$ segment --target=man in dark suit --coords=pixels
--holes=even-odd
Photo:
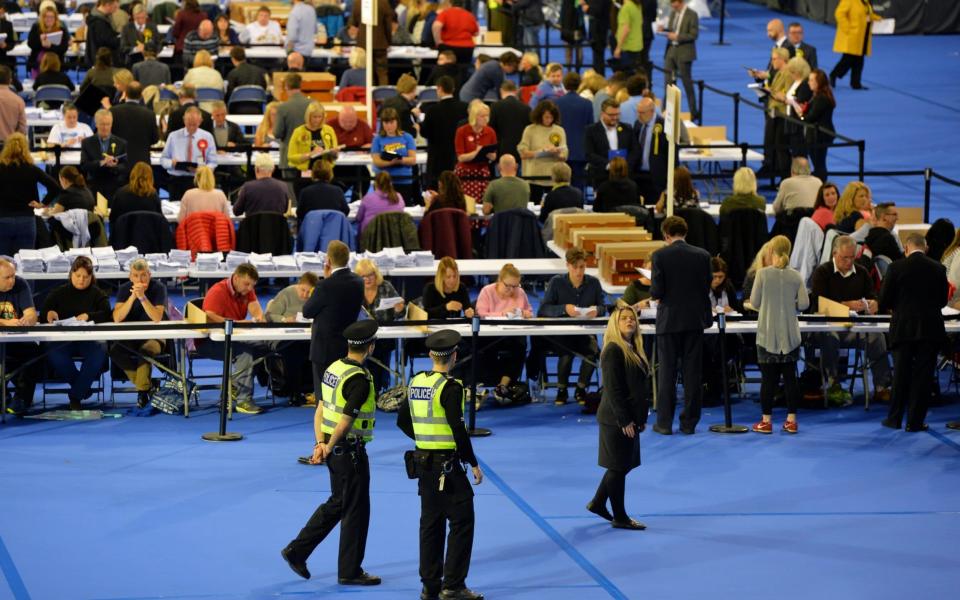
[[[141,83],[142,86],[170,84],[172,80],[169,66],[166,64],[157,60],[156,52],[149,49],[143,49],[143,61],[133,64],[132,69],[134,79]]]
[[[610,0],[589,0],[582,6],[590,21],[590,44],[593,54],[593,67],[595,71],[601,74],[605,73],[606,65],[604,59],[610,33],[610,14],[611,4]]]
[[[124,26],[121,32],[121,40],[120,53],[128,67],[142,60],[144,51],[148,49],[156,53],[160,52],[163,48],[164,38],[159,33],[154,23],[148,21],[148,17],[144,4],[136,4],[133,9],[132,19]]]
[[[102,194],[108,201],[112,200],[115,191],[126,184],[127,146],[126,141],[112,134],[113,116],[110,110],[102,109],[95,113],[96,134],[85,139],[81,144],[81,161],[80,166],[92,192]]]
[[[560,122],[565,131],[569,155],[567,162],[572,169],[573,177],[572,181],[574,186],[582,188],[584,184],[584,174],[586,159],[584,141],[584,131],[593,124],[593,103],[579,95],[578,91],[581,81],[580,75],[574,71],[570,71],[563,77],[563,85],[566,93],[554,101],[561,115]]]
[[[178,91],[178,97],[180,106],[170,114],[167,120],[166,135],[172,132],[184,128],[184,115],[189,107],[197,107],[201,115],[201,124],[199,128],[212,133],[213,128],[211,114],[199,107],[197,100],[196,88],[190,84],[184,84]]]
[[[500,85],[500,95],[501,99],[492,105],[489,125],[496,133],[499,146],[499,155],[510,154],[519,162],[520,158],[517,146],[524,130],[530,123],[531,108],[517,97],[517,86],[512,81],[506,80]]]
[[[234,46],[230,52],[230,60],[234,67],[227,75],[227,99],[238,86],[254,85],[266,89],[267,83],[267,74],[265,70],[259,66],[252,64],[247,61],[245,50],[242,46]],[[259,111],[251,114],[258,114],[263,111]]]
[[[633,126],[634,140],[630,147],[632,152],[628,159],[634,179],[646,205],[655,204],[666,187],[667,168],[669,147],[664,130],[664,119],[656,116],[655,104],[652,99],[645,97],[637,105],[637,120]]]
[[[684,0],[671,0],[670,5],[672,10],[668,18],[666,31],[667,43],[664,60],[664,68],[666,72],[666,82],[670,84],[674,83],[678,74],[682,81],[692,120],[699,121],[699,112],[697,106],[692,77],[692,63],[697,58],[696,49],[696,42],[699,30],[699,19],[696,11],[688,8]]]
[[[798,56],[804,58],[812,69],[816,69],[818,64],[817,59],[817,52],[815,47],[803,41],[804,35],[803,26],[798,22],[791,22],[788,27],[788,39],[790,44],[794,50],[794,56]]]
[[[712,311],[708,296],[712,279],[710,254],[706,251],[686,243],[687,225],[684,218],[673,216],[665,219],[661,227],[666,246],[656,251],[652,257],[651,298],[658,301],[656,321],[657,351],[659,360],[657,422],[652,428],[656,433],[671,435],[676,399],[677,360],[683,364],[684,408],[679,417],[681,433],[693,434],[700,417],[702,397],[702,353],[704,329],[712,324]]]
[[[938,351],[946,337],[941,309],[947,304],[948,283],[944,266],[925,255],[927,247],[924,235],[912,232],[907,238],[906,245],[907,258],[891,264],[883,280],[879,299],[880,311],[892,311],[889,338],[894,360],[893,392],[887,417],[881,424],[899,430],[906,411],[906,431],[922,431],[928,428],[924,422],[936,369]]]
[[[313,293],[303,306],[303,316],[313,320],[311,335],[310,358],[313,367],[315,395],[320,399],[320,389],[323,373],[331,363],[346,354],[347,345],[342,332],[347,326],[356,321],[362,307],[364,290],[363,280],[348,269],[349,248],[341,242],[334,240],[328,245],[324,276],[314,289]]]
[[[433,188],[440,173],[446,170],[453,170],[457,162],[454,140],[454,131],[467,120],[467,104],[454,97],[456,82],[452,77],[444,76],[437,80],[438,101],[428,106],[424,111],[424,119],[419,130],[428,143],[427,171],[428,177],[428,187]]]
[[[302,77],[296,73],[288,73],[284,79],[284,86],[288,94],[288,99],[277,107],[276,117],[273,134],[280,143],[280,168],[288,167],[287,158],[287,148],[294,129],[304,123],[305,110],[312,100],[301,92]]]
[[[611,152],[614,151],[626,158],[630,155],[634,138],[632,127],[625,123],[620,122],[620,105],[614,98],[608,98],[601,103],[600,120],[586,128],[584,135],[584,148],[587,165],[587,175],[591,185],[595,188],[608,179],[608,164],[612,157]],[[616,144],[611,148],[611,140]]]
[[[142,161],[150,165],[150,147],[159,142],[159,136],[155,113],[142,103],[142,85],[135,81],[127,85],[127,102],[113,106],[110,110],[114,118],[113,133],[127,142],[127,165],[133,165]]]

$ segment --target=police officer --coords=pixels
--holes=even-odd
[[[410,381],[406,403],[399,408],[398,426],[417,443],[413,456],[413,471],[419,479],[419,494],[421,498],[420,539],[420,575],[423,585],[420,600],[482,600],[483,596],[468,589],[465,583],[469,568],[474,532],[473,492],[462,463],[471,465],[476,485],[484,479],[463,421],[465,394],[462,382],[450,376],[449,372],[456,362],[458,344],[462,336],[451,330],[442,330],[429,336],[425,342],[433,363],[432,370],[419,373]],[[444,537],[448,521],[447,551],[444,563]]]
[[[315,445],[311,463],[327,463],[330,475],[331,495],[327,501],[318,507],[297,537],[282,550],[281,554],[293,571],[305,579],[311,578],[305,561],[337,524],[341,524],[338,566],[338,583],[342,585],[379,585],[381,578],[364,572],[361,566],[364,557],[370,514],[369,484],[370,478],[369,464],[365,446],[372,440],[375,418],[375,390],[371,373],[362,365],[374,350],[377,327],[376,321],[364,320],[352,324],[343,331],[348,345],[347,356],[332,363],[323,374],[320,396],[314,419]]]

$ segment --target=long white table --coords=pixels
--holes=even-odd
[[[371,153],[365,152],[345,151],[340,153],[336,162],[336,166],[373,166]],[[247,154],[243,152],[217,152],[217,166],[247,166]],[[60,160],[60,165],[79,165],[81,153],[77,150],[69,150],[61,153]],[[39,163],[43,163],[51,166],[56,164],[56,154],[52,151],[33,152],[34,160]],[[162,166],[162,153],[154,150],[151,154],[151,164],[155,166]],[[418,150],[416,156],[418,165],[425,165],[427,160],[427,152]],[[275,163],[279,163],[279,151],[269,151]]]

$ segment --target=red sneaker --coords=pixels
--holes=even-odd
[[[762,421],[757,423],[752,426],[752,431],[759,433],[766,434],[772,434],[773,429],[772,422],[764,422]]]
[[[798,426],[796,421],[785,421],[782,427],[782,431],[787,433],[794,434],[798,433]]]

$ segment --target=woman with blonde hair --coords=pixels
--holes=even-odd
[[[587,99],[593,101],[598,93],[606,88],[607,82],[603,75],[591,70],[584,75],[578,90],[578,94],[582,97]]]
[[[313,162],[319,159],[331,161],[335,160],[338,148],[338,141],[334,129],[325,122],[325,109],[321,103],[314,101],[309,103],[304,114],[304,124],[296,128],[291,135],[288,150],[288,167],[303,171],[311,170]]]
[[[118,68],[113,71],[112,79],[113,87],[116,93],[112,99],[105,97],[101,99],[101,104],[104,108],[109,109],[113,105],[122,103],[126,101],[126,90],[128,85],[134,81],[133,73],[129,70],[124,68]]]
[[[773,432],[772,418],[773,398],[782,378],[784,384],[788,415],[782,427],[783,432],[794,434],[798,431],[796,416],[799,394],[796,372],[796,368],[801,342],[797,313],[809,307],[809,299],[803,279],[799,272],[789,267],[791,244],[788,238],[779,234],[768,242],[770,265],[759,270],[750,295],[750,304],[759,311],[756,342],[758,361],[762,376],[761,393],[762,420],[751,427],[754,432],[768,434]]]
[[[837,203],[834,213],[834,220],[840,230],[849,233],[856,231],[862,225],[861,220],[869,222],[872,217],[872,205],[870,188],[864,183],[860,181],[853,181],[847,184]]]
[[[473,318],[474,312],[468,290],[461,280],[457,263],[454,258],[448,256],[440,259],[434,280],[425,285],[422,295],[422,305],[430,319],[443,319],[464,317]]]
[[[744,306],[747,310],[756,311],[756,310],[749,301],[756,277],[757,273],[763,268],[772,265],[771,245],[772,240],[768,240],[757,252],[751,264],[746,271],[743,288]]]
[[[406,307],[405,302],[392,284],[384,278],[374,261],[367,259],[360,259],[354,268],[354,272],[363,279],[364,287],[364,297],[362,307],[369,317],[381,324],[393,322],[402,318]],[[374,379],[375,388],[379,392],[389,387],[390,373],[385,367],[389,367],[392,354],[396,347],[396,341],[380,339],[377,343],[372,356],[384,366],[374,363],[369,367]],[[382,310],[377,309],[382,300],[400,298],[399,302],[392,307]]]
[[[758,195],[756,175],[751,167],[742,167],[735,171],[733,180],[732,193],[721,202],[719,212],[721,216],[736,210],[751,209],[765,211],[766,205],[765,199]]]
[[[516,393],[511,389],[511,384],[519,379],[523,368],[526,351],[526,339],[521,336],[511,336],[497,341],[495,345],[485,341],[481,346],[480,354],[483,371],[482,380],[488,384],[495,384],[494,396],[497,401],[503,404],[511,403],[516,397]],[[507,263],[501,268],[496,282],[484,286],[477,297],[476,310],[479,317],[498,319],[533,318],[533,312],[525,291],[522,287],[520,271],[511,263]]]
[[[366,52],[362,47],[354,46],[350,52],[348,60],[349,68],[342,74],[339,86],[340,88],[353,87],[361,87],[366,86]]]
[[[630,518],[625,509],[625,480],[628,473],[640,464],[640,434],[645,428],[649,404],[647,395],[649,372],[649,364],[645,355],[636,312],[630,305],[619,303],[611,313],[604,335],[604,344],[600,359],[603,385],[601,400],[597,413],[599,428],[598,464],[606,470],[594,496],[586,506],[587,510],[609,521],[614,528],[633,530],[644,530],[646,525]],[[608,499],[612,512],[607,509]]]
[[[526,52],[521,56],[518,69],[520,74],[520,87],[536,86],[542,81],[543,77],[542,71],[538,54],[534,52]]]
[[[182,196],[178,216],[178,221],[182,222],[186,217],[195,212],[201,212],[205,211],[220,212],[229,217],[231,216],[230,203],[222,190],[216,188],[216,180],[212,169],[207,166],[199,166],[196,171],[194,179],[195,187],[186,191]]]
[[[162,214],[160,199],[155,185],[152,168],[148,163],[141,161],[135,164],[130,172],[129,183],[116,192],[111,203],[110,219],[112,223],[116,223],[123,214],[138,211],[144,211]]]
[[[34,80],[38,74],[38,65],[42,64],[44,58],[48,55],[54,55],[62,62],[69,46],[71,36],[61,21],[55,6],[47,5],[40,9],[39,18],[32,25],[27,38],[27,44],[30,49],[30,55],[27,61],[27,68]],[[54,37],[59,32],[60,39],[57,43],[53,43]]]
[[[497,134],[489,125],[491,108],[481,100],[475,98],[468,106],[468,122],[457,129],[454,138],[454,145],[457,158],[454,173],[461,179],[465,193],[475,198],[482,198],[493,175],[491,164],[497,157],[496,151],[491,151],[481,156],[481,149],[498,144]]]
[[[0,180],[4,185],[4,192],[0,198],[0,255],[14,256],[21,248],[34,248],[36,233],[36,222],[33,208],[41,208],[37,189],[38,183],[48,191],[44,203],[61,192],[60,185],[43,170],[35,166],[26,137],[21,133],[13,133],[7,138],[0,154]]]
[[[198,89],[203,88],[208,88],[222,90],[224,89],[224,83],[222,75],[214,68],[214,60],[210,52],[206,50],[199,50],[195,55],[193,61],[193,67],[189,69],[183,79],[183,85],[191,85]],[[202,109],[208,112],[212,110],[213,101],[204,101],[199,103]]]
[[[255,132],[255,146],[260,147],[275,146],[279,144],[278,140],[273,135],[274,126],[276,119],[277,108],[281,102],[276,101],[272,101],[266,105],[262,119]]]

